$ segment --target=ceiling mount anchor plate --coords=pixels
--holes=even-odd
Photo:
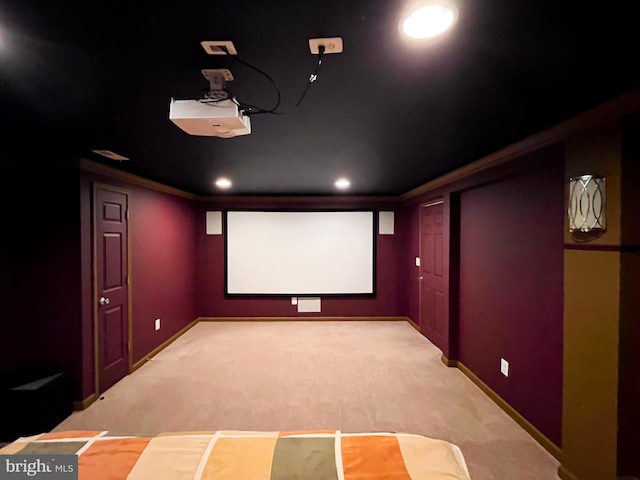
[[[226,81],[233,81],[234,77],[229,69],[202,69],[201,72],[205,78],[210,81],[216,78],[221,77]]]
[[[210,91],[224,91],[226,82],[229,82],[235,80],[230,70],[226,69],[202,69],[201,72],[205,79],[209,81],[210,85]]]
[[[342,37],[331,37],[327,38],[315,38],[309,39],[309,47],[312,54],[319,54],[319,47],[324,45],[325,49],[324,54],[337,54],[343,52],[343,42]]]
[[[230,55],[237,55],[237,51],[232,41],[202,41],[201,44],[207,54],[212,55],[227,55],[226,49]]]

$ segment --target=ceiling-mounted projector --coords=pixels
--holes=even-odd
[[[243,114],[225,86],[226,82],[233,81],[233,74],[227,69],[206,69],[201,72],[211,85],[204,99],[186,100],[177,100],[171,99],[169,113],[170,120],[187,133],[192,135],[203,136],[212,136],[228,138],[251,133],[250,117]]]
[[[227,138],[250,134],[251,130],[250,118],[242,113],[233,100],[223,100],[213,103],[203,102],[199,100],[176,100],[172,99],[170,104],[169,117],[176,125],[190,135],[203,136],[213,136]]]

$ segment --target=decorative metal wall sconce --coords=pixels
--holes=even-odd
[[[604,232],[606,229],[606,181],[605,177],[596,175],[587,174],[581,176],[569,178],[569,197],[568,206],[569,232]]]

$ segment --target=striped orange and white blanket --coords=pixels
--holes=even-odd
[[[286,432],[263,432],[235,431],[162,433],[154,436],[118,436],[108,432],[68,431],[21,438],[1,449],[0,454],[39,455],[78,454],[79,480],[319,480],[469,480],[469,474],[460,448],[450,443],[418,435],[398,433],[343,433],[338,431]]]

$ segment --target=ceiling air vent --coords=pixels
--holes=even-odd
[[[113,160],[120,161],[127,161],[130,159],[128,158],[120,155],[116,153],[109,150],[93,150],[91,151],[95,153]]]

